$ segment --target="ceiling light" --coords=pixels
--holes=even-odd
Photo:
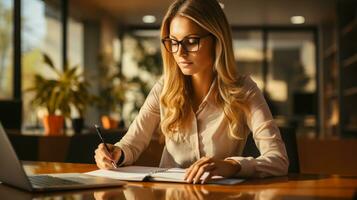
[[[305,22],[305,18],[302,16],[292,16],[291,19],[290,18],[292,24],[303,24]]]
[[[152,15],[145,15],[145,17],[144,15],[142,19],[144,23],[152,23],[156,22],[156,17]]]

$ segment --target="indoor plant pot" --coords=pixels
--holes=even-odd
[[[107,115],[103,115],[101,118],[102,125],[104,129],[111,129],[118,128],[118,120],[115,119]]]
[[[59,135],[63,134],[64,121],[64,117],[60,115],[47,115],[43,117],[43,123],[45,131],[45,135],[51,136],[55,135]]]

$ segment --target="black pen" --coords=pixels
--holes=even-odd
[[[102,136],[101,131],[99,126],[95,124],[96,131],[98,135],[105,147],[107,151],[107,152],[111,154],[111,152],[105,142]],[[117,168],[117,166],[113,160],[112,162],[111,162],[114,168]]]

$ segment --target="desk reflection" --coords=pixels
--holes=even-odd
[[[148,188],[134,187],[126,188],[123,190],[116,190],[98,191],[93,194],[95,200],[109,200],[124,199],[129,200],[136,199],[155,200],[159,199],[168,200],[199,200],[210,199],[214,200],[221,199],[254,200],[258,200],[262,199],[267,200],[276,199],[276,191],[268,189],[257,191],[235,192],[213,192],[208,190],[205,186],[187,185],[181,186],[159,189]]]
[[[94,192],[93,195],[95,200],[114,200],[118,199],[123,200],[136,199],[134,200],[144,199],[151,200],[158,199],[155,194],[153,189],[149,188],[133,187],[128,187],[122,190],[114,190],[98,191]]]
[[[98,200],[115,200],[117,199],[124,200],[200,200],[204,199],[211,200],[225,200],[229,199],[246,200],[273,200],[291,199],[348,199],[356,199],[355,187],[352,187],[351,190],[335,190],[332,188],[328,188],[329,192],[325,190],[318,190],[306,188],[297,190],[293,188],[278,188],[280,187],[260,188],[239,186],[234,189],[230,188],[210,186],[167,184],[147,184],[143,185],[131,183],[123,187],[81,190],[64,191],[43,193],[32,193],[21,190],[1,184],[0,185],[0,200],[14,199],[37,200],[62,199],[89,200],[93,199]]]
[[[2,184],[0,184],[0,192],[2,200],[11,199],[24,199],[28,200],[33,199],[39,200],[46,199],[44,200],[53,199],[74,199],[79,200],[83,199],[108,200],[151,200],[201,200],[206,199],[210,200],[225,199],[231,199],[258,200],[262,199],[266,200],[275,199],[279,197],[274,189],[260,189],[258,190],[252,189],[240,191],[212,191],[209,186],[193,185],[161,184],[151,187],[136,185],[128,185],[121,188],[106,188],[89,190],[78,190],[42,193],[31,193]]]

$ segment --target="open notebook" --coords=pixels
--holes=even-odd
[[[107,177],[115,179],[130,181],[155,181],[172,182],[176,182],[187,183],[184,179],[185,169],[179,168],[161,168],[138,166],[128,166],[122,167],[116,169],[106,170],[101,169],[85,173],[87,174],[95,176]],[[227,185],[236,184],[241,182],[245,179],[238,179],[224,178],[220,176],[213,176],[211,181],[207,182],[210,184],[225,184]],[[206,172],[203,176],[204,177],[208,175]]]

